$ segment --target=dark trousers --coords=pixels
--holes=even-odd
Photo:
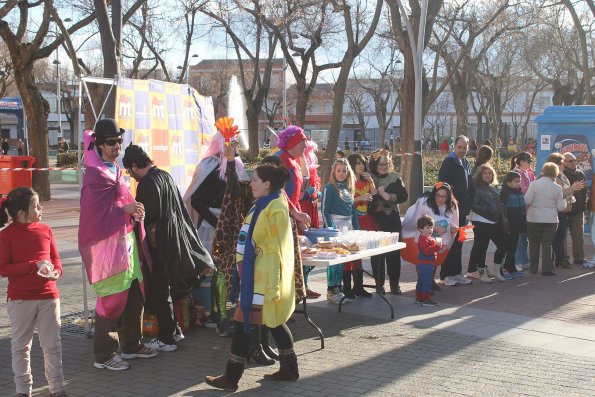
[[[569,213],[562,213],[558,212],[558,218],[559,222],[553,239],[553,256],[556,261],[563,261],[565,258],[565,249],[564,245],[567,233],[569,222]]]
[[[94,353],[96,362],[104,362],[121,348],[122,352],[127,353],[135,353],[141,346],[142,330],[143,296],[138,281],[134,279],[128,292],[128,296],[125,308],[120,318],[122,326],[121,338],[120,342],[118,337],[109,333],[115,331],[119,318],[107,319],[101,317],[96,314],[95,319],[94,346]]]
[[[504,268],[510,273],[516,272],[515,259],[516,251],[520,232],[517,230],[511,230],[507,233],[506,240],[506,257],[504,263]]]
[[[533,273],[537,272],[539,265],[540,249],[542,256],[542,272],[551,272],[553,268],[551,250],[554,236],[557,226],[555,223],[537,223],[527,222],[527,230],[529,245],[530,271]]]
[[[492,224],[481,222],[472,222],[474,226],[474,240],[468,267],[468,272],[475,272],[478,268],[482,268],[486,266],[486,255],[490,240],[493,241],[496,246],[496,251],[494,255],[494,263],[498,264],[502,264],[506,253],[506,234],[502,222],[499,222]]]
[[[384,286],[385,282],[385,268],[389,276],[390,288],[396,288],[399,284],[401,269],[401,257],[399,251],[394,251],[386,254],[374,256],[371,258],[371,262],[373,274],[377,286]],[[402,228],[399,212],[394,212],[388,215],[383,212],[374,214],[374,217],[378,224],[381,231],[395,233],[400,233]]]
[[[236,356],[244,358],[248,357],[250,345],[250,334],[244,333],[242,322],[234,321],[233,323],[234,327],[232,337],[231,353]],[[267,328],[271,333],[279,350],[284,350],[293,349],[294,342],[292,334],[286,324],[283,324],[274,328]]]
[[[174,315],[173,303],[171,298],[168,277],[164,269],[164,264],[155,260],[153,266],[153,272],[145,271],[145,284],[146,298],[145,309],[152,314],[156,315],[159,327],[158,339],[165,344],[176,344],[174,337],[176,326],[176,321]],[[158,258],[154,253],[153,258]]]

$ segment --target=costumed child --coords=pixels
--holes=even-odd
[[[368,206],[374,195],[378,193],[373,180],[367,169],[368,162],[366,157],[360,153],[354,153],[348,156],[348,161],[354,173],[356,179],[354,196],[355,206],[357,213],[359,226],[360,230],[376,231],[379,227],[376,221],[368,212]],[[361,260],[350,262],[345,264],[343,277],[344,293],[347,294],[352,290],[354,296],[369,297],[373,295],[363,288],[363,270]],[[353,275],[353,291],[351,288],[351,278]]]
[[[522,271],[518,271],[515,265],[515,255],[520,233],[526,233],[527,227],[527,223],[524,196],[521,190],[521,175],[515,171],[510,171],[505,176],[505,182],[502,187],[500,194],[500,200],[504,206],[504,214],[508,225],[506,245],[507,250],[502,272],[503,277],[508,280],[523,276]]]
[[[417,225],[417,220],[426,215],[430,216],[434,221],[433,238],[441,238],[445,249],[439,252],[435,264],[435,268],[441,265],[445,260],[452,245],[459,231],[459,219],[458,204],[449,184],[442,182],[438,182],[431,191],[425,193],[417,200],[415,204],[409,207],[404,217],[402,230],[401,239],[406,245],[405,249],[401,250],[401,256],[405,261],[415,264],[418,257],[418,239],[420,234]],[[432,290],[440,292],[440,288],[435,282],[432,277]],[[462,233],[459,233],[460,238]]]
[[[434,227],[434,220],[428,215],[424,215],[417,220],[417,227],[420,234],[418,241],[418,255],[416,269],[418,277],[416,287],[416,303],[426,306],[437,306],[437,303],[431,300],[431,289],[437,253],[441,250],[445,250],[441,242],[437,242],[432,236]]]
[[[321,180],[318,174],[318,162],[316,154],[318,146],[315,141],[307,140],[304,155],[302,158],[303,180],[302,193],[299,202],[302,212],[307,214],[310,218],[310,227],[317,229],[320,227],[318,208],[318,202],[321,186]],[[306,297],[311,298],[319,298],[321,294],[308,288],[308,278],[309,274],[313,268],[312,266],[303,266],[304,280],[306,288]]]
[[[0,276],[8,278],[7,296],[8,294],[7,309],[11,327],[11,342],[12,364],[17,396],[30,396],[33,382],[30,363],[31,359],[30,354],[34,327],[37,325],[40,344],[43,350],[45,374],[49,387],[51,397],[67,397],[64,387],[64,378],[62,368],[62,349],[60,331],[60,300],[56,280],[62,276],[61,262],[51,227],[41,223],[42,210],[37,193],[28,187],[20,187],[13,190],[4,198],[0,199],[0,229],[9,223],[0,233]]]
[[[332,227],[340,230],[346,227],[348,230],[359,229],[358,215],[354,205],[355,176],[347,159],[336,159],[333,165],[329,182],[325,187],[323,191],[322,202],[322,210],[324,221],[326,227]],[[346,297],[341,290],[341,284],[343,277],[343,264],[327,266],[327,299],[329,303],[338,304]],[[349,299],[345,299],[343,303],[351,301]]]

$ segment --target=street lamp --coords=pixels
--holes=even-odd
[[[187,85],[189,84],[189,80],[192,64],[191,66],[189,62],[188,66],[188,70],[186,74],[186,83]],[[183,66],[180,66],[180,65],[176,67],[180,70],[180,78],[183,74]],[[194,54],[193,53],[192,58],[198,58],[199,56],[198,54]]]
[[[287,94],[286,75],[287,65],[285,56],[283,56],[283,76],[282,74],[283,80],[283,112],[282,116],[283,120],[282,121],[284,126],[287,119]],[[298,56],[302,55],[297,51],[291,54],[292,57]]]
[[[56,50],[55,60],[53,62],[54,65],[56,65],[57,75],[57,85],[56,92],[57,100],[56,98],[57,103],[58,125],[58,137],[62,137],[62,125],[61,102],[61,79],[60,72],[59,49],[59,44]],[[59,24],[55,23],[55,30],[56,40],[58,37],[58,25]],[[72,19],[67,18],[62,21],[66,23],[72,22]],[[53,18],[52,21],[56,22]]]

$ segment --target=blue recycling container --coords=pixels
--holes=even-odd
[[[536,149],[537,158],[536,175],[538,175],[549,154],[553,152],[559,152],[563,154],[569,152],[573,153],[577,159],[577,167],[585,174],[588,186],[590,186],[593,172],[593,157],[595,153],[595,106],[550,106],[539,116],[535,120],[538,126]]]
[[[550,153],[557,152],[564,154],[570,152],[574,154],[577,159],[577,167],[585,174],[587,185],[592,197],[595,192],[595,186],[592,182],[593,174],[593,161],[595,154],[595,106],[550,106],[539,116],[535,120],[538,126],[536,145],[537,164],[535,172],[537,176]]]
[[[325,228],[319,229],[310,229],[305,231],[304,234],[313,244],[317,244],[317,237],[324,237],[324,241],[330,241],[330,237],[337,237],[340,233],[339,229]]]

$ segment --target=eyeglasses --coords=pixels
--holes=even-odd
[[[377,166],[380,167],[388,166],[388,163],[378,163]]]
[[[108,139],[103,143],[106,145],[111,147],[117,144],[122,145],[123,141],[123,139],[121,138],[117,138],[113,139]]]

